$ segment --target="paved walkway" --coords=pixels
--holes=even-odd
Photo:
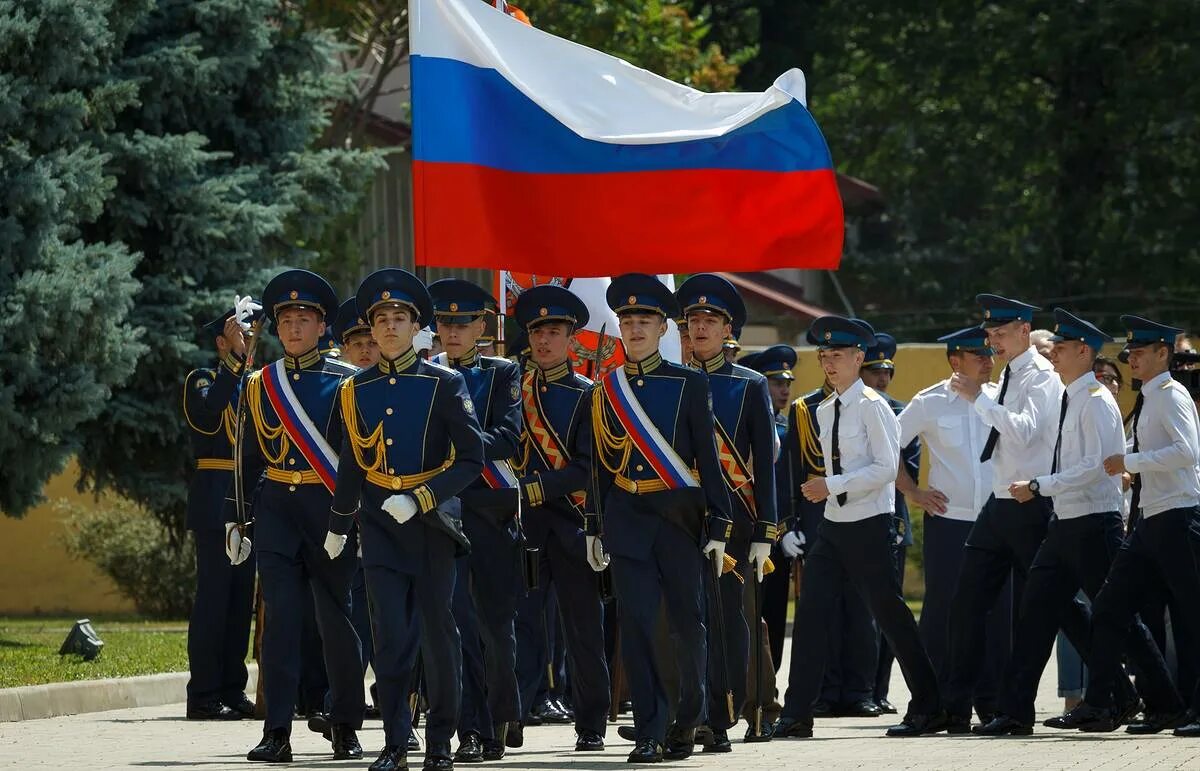
[[[1067,734],[1040,727],[1033,737],[996,739],[938,736],[907,740],[887,739],[881,735],[888,722],[883,719],[834,719],[818,721],[816,738],[747,745],[735,742],[731,755],[700,756],[665,767],[693,769],[797,769],[803,767],[846,769],[1089,769],[1200,768],[1200,740],[1175,739],[1170,734],[1139,739],[1120,733],[1100,735]],[[260,737],[260,725],[250,721],[228,724],[186,722],[182,717],[183,705],[166,705],[0,725],[0,768],[34,769],[45,768],[191,768],[208,770],[253,768],[243,758]],[[486,768],[615,770],[623,768],[629,744],[619,739],[610,726],[607,753],[580,755],[568,751],[575,741],[571,727],[539,727],[526,730],[526,746],[500,762],[484,764]],[[369,722],[360,736],[369,757],[362,762],[332,762],[327,744],[298,721],[293,731],[294,769],[365,768],[380,748],[383,738],[379,722]],[[1060,711],[1052,659],[1038,699],[1039,719]],[[900,704],[907,693],[897,667],[892,693]]]

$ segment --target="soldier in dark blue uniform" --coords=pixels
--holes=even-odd
[[[336,563],[343,548],[352,549],[355,513],[363,531],[363,560],[376,646],[375,663],[386,743],[371,770],[387,771],[406,768],[406,744],[413,724],[408,698],[418,651],[422,656],[429,707],[424,769],[452,769],[450,745],[459,711],[461,657],[458,632],[451,609],[457,556],[471,547],[462,530],[458,493],[480,473],[484,447],[474,405],[461,374],[418,358],[411,341],[431,313],[431,302],[423,284],[407,270],[383,269],[368,276],[358,288],[357,304],[381,349],[380,363],[357,373],[339,391],[343,430],[336,495],[328,519],[326,550]]]
[[[245,369],[246,335],[234,309],[203,326],[205,337],[214,341],[218,357],[216,369],[194,369],[184,383],[183,412],[189,427],[197,467],[189,487],[186,524],[195,536],[197,559],[197,586],[188,633],[188,656],[191,676],[187,685],[187,718],[194,720],[222,720],[254,717],[254,705],[243,695],[247,679],[246,657],[253,600],[254,569],[252,563],[232,566],[222,553],[225,533],[223,510],[225,497],[233,474],[233,447],[236,435],[236,410],[240,381]]]
[[[456,759],[466,762],[501,759],[504,755],[508,730],[522,718],[516,671],[515,617],[518,598],[522,592],[520,548],[514,478],[509,463],[518,450],[521,423],[520,372],[516,365],[505,359],[479,356],[475,343],[483,334],[486,314],[496,301],[482,288],[462,279],[443,279],[430,285],[436,323],[444,347],[446,364],[464,376],[483,432],[485,471],[462,494],[464,530],[471,542],[469,586],[482,641],[484,672],[483,692],[464,694],[463,701],[485,702],[491,725],[462,726]],[[480,685],[467,678],[464,689]],[[467,578],[462,576],[459,585],[465,589]]]
[[[364,702],[360,643],[350,618],[350,586],[356,565],[356,542],[344,557],[330,562],[322,548],[336,470],[336,448],[342,443],[336,388],[355,370],[318,352],[317,343],[337,309],[336,295],[324,279],[306,270],[286,270],[272,279],[263,294],[265,310],[277,327],[286,356],[249,376],[246,387],[247,419],[240,448],[244,492],[266,473],[254,507],[254,536],[266,610],[262,663],[267,711],[263,741],[247,755],[250,760],[277,762],[291,760],[290,728],[300,675],[299,645],[303,598],[312,595],[331,691],[331,738],[336,759],[360,758],[363,754],[355,732],[362,725]],[[249,549],[237,542],[236,528],[226,547],[235,564],[246,559]],[[235,507],[230,507],[227,520],[236,517]]]
[[[632,696],[637,743],[629,758],[630,763],[688,758],[692,751],[696,728],[703,720],[707,697],[704,569],[701,546],[719,565],[731,529],[729,496],[717,458],[711,398],[704,373],[664,361],[657,349],[670,319],[680,316],[673,294],[652,275],[626,274],[614,279],[607,290],[607,303],[618,315],[626,356],[626,365],[601,379],[593,391],[594,515],[587,518],[588,558],[595,570],[602,570],[611,552],[614,586],[620,607],[623,659]],[[654,638],[660,603],[664,603],[676,638],[680,688],[676,723],[667,731],[668,697],[654,659]]]
[[[865,385],[874,389],[882,395],[897,416],[903,411],[906,404],[890,396],[887,391],[895,371],[894,359],[898,344],[892,335],[885,333],[876,333],[876,345],[867,351],[864,364],[860,374]],[[897,708],[887,699],[894,657],[885,637],[878,633],[878,663],[875,675],[873,698],[882,713],[896,714]],[[897,533],[894,551],[896,572],[902,589],[908,548],[913,544],[910,518],[906,498],[898,492],[896,496],[895,526]],[[913,479],[919,475],[921,447],[919,438],[914,438],[909,444],[901,449],[901,461]]]
[[[588,322],[587,306],[569,290],[555,285],[541,285],[522,292],[514,308],[517,321],[528,333],[531,361],[536,366],[523,372],[521,384],[523,421],[522,444],[519,462],[522,521],[528,547],[538,549],[546,571],[539,575],[541,585],[552,582],[562,619],[570,668],[578,751],[602,751],[611,685],[604,650],[603,611],[598,581],[587,559],[584,528],[585,496],[590,485],[591,441],[590,381],[574,372],[569,357],[570,343],[575,330]],[[529,648],[543,650],[547,592],[541,589],[541,605],[523,607],[523,614],[536,616],[521,626],[535,632]],[[522,703],[533,703],[550,650],[533,661],[532,677],[523,684]]]
[[[745,305],[733,284],[715,274],[695,274],[681,285],[675,296],[688,321],[694,361],[707,375],[712,398],[719,460],[724,481],[729,490],[734,525],[725,549],[725,554],[733,559],[735,567],[719,579],[721,599],[709,598],[709,691],[708,722],[711,732],[704,745],[704,752],[727,752],[732,749],[726,732],[736,723],[745,701],[750,637],[743,610],[744,583],[764,578],[761,570],[755,575],[755,565],[764,567],[777,533],[775,502],[775,430],[766,378],[752,369],[730,363],[726,355],[732,328],[741,328],[746,319]],[[712,582],[706,585],[710,593],[716,588]]]
[[[742,357],[741,363],[763,374],[767,379],[771,395],[775,429],[780,443],[781,451],[775,465],[777,517],[781,531],[789,530],[792,522],[789,457],[784,450],[788,439],[791,385],[794,381],[793,371],[797,362],[796,350],[789,345],[775,345],[759,353]],[[792,559],[785,554],[777,543],[770,555],[776,569],[765,577],[763,583],[762,618],[767,624],[770,650],[775,671],[781,665],[786,626],[787,607],[791,578]]]

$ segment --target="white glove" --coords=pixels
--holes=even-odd
[[[381,508],[389,514],[397,523],[402,525],[411,519],[416,515],[418,508],[415,499],[408,495],[404,494],[399,494],[388,497],[383,503]]]
[[[712,561],[717,577],[721,576],[724,566],[724,558],[726,547],[725,542],[716,540],[709,540],[703,548],[703,553]]]
[[[418,352],[422,350],[431,350],[433,346],[433,332],[429,327],[425,327],[416,333],[413,340],[413,349]]]
[[[235,523],[225,523],[226,532],[225,539],[225,551],[232,565],[239,565],[246,561],[250,555],[252,547],[251,540],[242,536]]]
[[[754,542],[749,545],[749,554],[748,559],[754,568],[757,581],[762,582],[765,576],[765,566],[771,550],[771,544],[767,543]]]
[[[588,563],[595,572],[602,572],[608,565],[610,561],[610,557],[605,551],[601,540],[598,536],[586,535],[585,537],[586,555]]]
[[[348,535],[339,535],[332,532],[327,532],[324,543],[324,548],[330,559],[335,560],[341,554],[348,539]]]
[[[780,543],[781,549],[786,556],[793,559],[798,557],[803,556],[806,542],[804,534],[798,531],[789,531],[783,537]]]
[[[261,310],[263,306],[259,303],[253,300],[249,295],[244,297],[235,294],[234,314],[244,330],[250,330],[250,325],[247,320],[257,311]]]

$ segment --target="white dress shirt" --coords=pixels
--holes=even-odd
[[[1056,516],[1060,519],[1070,519],[1103,512],[1120,512],[1122,508],[1121,476],[1109,476],[1103,468],[1104,458],[1124,453],[1125,441],[1121,412],[1110,391],[1098,382],[1093,373],[1089,371],[1065,388],[1068,404],[1062,426],[1057,473],[1037,477],[1040,495],[1052,497]]]
[[[825,503],[824,518],[838,522],[855,522],[877,515],[895,513],[895,480],[900,456],[899,425],[889,404],[879,393],[868,387],[859,379],[842,394],[833,393],[818,406],[817,413],[822,449],[826,462],[826,483],[830,494]],[[833,432],[835,401],[841,401],[838,438],[841,473],[833,475]],[[847,495],[846,503],[840,505],[836,497],[843,492]]]
[[[1063,386],[1060,378],[1053,370],[1052,365],[1032,347],[1012,360],[1008,367],[1010,380],[1002,406],[997,397],[983,391],[975,400],[975,409],[987,427],[998,429],[999,437],[993,453],[993,492],[997,499],[1012,499],[1008,487],[1013,481],[1028,480],[1050,472]]]
[[[937,516],[963,521],[974,521],[992,491],[992,462],[979,463],[989,429],[974,410],[970,402],[951,390],[948,378],[921,391],[911,400],[898,417],[900,428],[900,445],[905,446],[919,435],[929,457],[929,486],[942,492],[948,499],[945,513]],[[996,385],[988,383],[983,386],[987,392],[993,393]]]
[[[1200,460],[1200,444],[1196,407],[1185,387],[1176,381],[1166,372],[1143,384],[1141,390],[1143,405],[1136,429],[1138,452],[1125,455],[1125,465],[1128,472],[1141,475],[1140,507],[1145,518],[1168,510],[1200,505],[1200,480],[1197,475],[1197,464]]]

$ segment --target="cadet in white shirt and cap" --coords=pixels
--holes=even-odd
[[[887,731],[887,736],[904,737],[938,732],[945,724],[936,676],[923,646],[914,619],[901,594],[891,554],[896,534],[894,522],[895,482],[900,455],[899,425],[886,399],[862,383],[859,374],[866,350],[875,343],[873,331],[862,322],[829,315],[815,320],[812,331],[820,347],[819,360],[835,391],[816,410],[821,444],[827,463],[826,476],[808,480],[801,487],[805,499],[815,502],[825,501],[824,520],[806,562],[805,580],[797,606],[795,626],[804,633],[794,636],[790,673],[784,708],[775,728],[775,738],[812,737],[812,707],[821,687],[827,645],[825,623],[842,581],[847,579],[858,589],[899,662],[913,697],[903,722]]]
[[[911,502],[924,509],[923,562],[926,590],[918,629],[940,682],[944,682],[947,674],[950,609],[964,557],[964,548],[975,519],[992,491],[992,463],[979,461],[989,430],[969,401],[958,396],[947,378],[917,393],[899,415],[901,447],[918,435],[926,449],[929,463],[928,488],[921,489],[902,461],[897,478],[897,489]],[[1008,660],[1011,631],[1011,585],[1002,591],[987,620],[985,663],[973,693],[973,704],[982,722],[989,722],[996,713],[1000,676]],[[994,395],[995,385],[989,382],[993,366],[993,352],[987,342],[987,331],[976,325],[944,336],[937,340],[946,344],[946,358],[953,372],[959,372],[983,384],[985,390]]]
[[[1134,475],[1130,520],[1134,526],[1113,561],[1106,582],[1093,603],[1091,679],[1083,703],[1063,717],[1064,726],[1093,731],[1113,730],[1117,721],[1109,690],[1132,620],[1148,594],[1166,590],[1179,600],[1180,615],[1171,622],[1184,626],[1191,639],[1200,639],[1200,570],[1200,481],[1196,469],[1200,458],[1200,431],[1196,408],[1186,389],[1169,372],[1174,340],[1181,330],[1134,316],[1122,316],[1127,332],[1127,355],[1133,377],[1143,382],[1133,411],[1132,451],[1105,457],[1104,470],[1115,478],[1127,471]],[[1200,685],[1191,696],[1191,708],[1175,730],[1177,736],[1200,737]],[[1166,675],[1165,664],[1155,648],[1155,676]],[[1178,652],[1200,665],[1200,650],[1192,649]]]
[[[1066,387],[1062,397],[1050,474],[1011,483],[1010,490],[1016,500],[1025,504],[1037,496],[1051,497],[1054,511],[1045,539],[1034,558],[1020,608],[1011,658],[1004,679],[999,715],[973,732],[987,736],[1032,734],[1036,689],[1053,645],[1063,611],[1073,607],[1073,599],[1080,589],[1091,599],[1097,596],[1123,539],[1121,478],[1107,475],[1103,459],[1123,452],[1125,441],[1121,412],[1111,392],[1099,383],[1093,371],[1096,356],[1109,337],[1092,324],[1064,310],[1056,309],[1051,361]],[[1137,683],[1146,703],[1146,719],[1129,727],[1129,733],[1155,733],[1175,724],[1185,710],[1171,679],[1156,667],[1154,659],[1162,660],[1148,630],[1138,619],[1128,626],[1125,649],[1142,674]],[[1116,659],[1107,664],[1115,668],[1108,681],[1124,676]],[[1080,649],[1085,661],[1090,651]]]

